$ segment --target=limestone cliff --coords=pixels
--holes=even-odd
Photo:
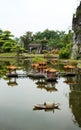
[[[77,7],[76,12],[73,16],[72,26],[73,32],[74,30],[73,42],[72,55],[73,60],[74,59],[78,59],[81,58],[81,3],[80,1],[80,5]]]

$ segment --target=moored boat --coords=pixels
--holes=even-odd
[[[43,104],[36,104],[34,105],[34,109],[59,109],[59,103],[55,104],[56,103],[46,102]]]

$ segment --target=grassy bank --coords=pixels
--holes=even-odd
[[[57,58],[58,56],[59,55],[47,54],[33,54],[23,53],[18,55],[17,53],[0,53],[0,58],[13,58],[19,56],[21,58],[31,58],[36,56],[41,57],[53,57]]]
[[[56,59],[61,63],[65,63],[78,64],[78,62],[81,67],[81,60],[77,60],[65,59],[60,59],[59,60],[58,55],[54,55],[42,54],[31,54],[23,53],[18,56],[20,57],[19,58],[23,59],[28,58],[32,58],[36,56],[41,57],[51,58]],[[18,57],[17,53],[13,52],[14,53],[0,53],[0,59],[2,60],[6,60],[4,61],[11,59],[9,60],[14,60],[12,59],[16,60],[17,57],[18,59]]]
[[[16,56],[18,54],[16,53],[12,52],[14,53],[0,53],[0,58],[11,58]]]

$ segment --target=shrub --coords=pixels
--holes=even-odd
[[[42,50],[43,55],[44,54],[47,54],[49,52],[46,50]]]
[[[36,63],[39,62],[46,62],[46,59],[42,58],[38,56],[35,56],[32,60],[32,62]]]
[[[63,58],[67,59],[71,57],[70,56],[72,48],[72,43],[68,43],[70,44],[66,44],[66,46],[61,49],[59,53],[59,58]]]
[[[68,49],[64,48],[60,50],[59,54],[59,58],[63,58],[66,59],[67,57],[67,60],[70,56],[70,51]]]

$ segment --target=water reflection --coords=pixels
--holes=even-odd
[[[71,86],[75,84],[77,84],[76,76],[72,76],[74,77],[70,76],[72,77],[67,76],[69,77],[65,77],[65,82],[64,80],[65,83],[70,85]]]
[[[43,109],[39,110],[41,109],[35,109],[35,108],[32,110],[37,111],[42,111],[40,110],[47,112],[52,112],[54,115],[55,110],[60,110],[60,108],[56,109]]]
[[[77,76],[69,77],[65,77],[65,79],[64,83],[69,84],[70,89],[69,98],[69,106],[72,112],[72,115],[73,113],[72,119],[74,123],[79,125],[80,128],[81,126],[81,75],[75,75]]]
[[[73,114],[73,121],[74,123],[79,125],[80,128],[81,126],[81,76],[79,75],[78,75],[74,78],[77,78],[74,80],[78,82],[77,83],[76,85],[72,85],[70,86],[70,90],[71,92],[69,94],[69,105]]]
[[[56,89],[55,84],[58,82],[53,81],[55,82],[48,82],[43,79],[38,79],[35,83],[38,89],[39,88],[42,90],[43,89],[47,91],[48,92],[52,92],[57,91],[57,87]]]
[[[32,129],[39,130],[55,130],[61,130],[59,129],[66,130],[80,130],[81,128],[81,76],[79,75],[72,77],[60,77],[58,80],[58,82],[47,82],[43,79],[31,79],[27,77],[21,78],[8,78],[10,79],[2,78],[0,80],[0,130],[34,130]],[[40,103],[48,100],[58,102],[60,103],[60,106],[61,110],[55,110],[57,109],[46,111],[33,111],[33,105],[38,102]],[[27,72],[31,69],[30,68],[29,62],[25,61],[25,63],[23,60],[22,65],[22,70],[19,70],[20,74],[22,72]],[[6,75],[6,66],[11,64],[8,62],[1,62],[0,71],[2,75],[0,76]],[[13,89],[10,88],[13,87]],[[67,97],[66,95],[67,93]],[[53,113],[54,111],[54,115]]]
[[[10,78],[12,77],[10,77],[8,78],[9,82],[8,80],[7,84],[12,87],[18,85],[17,80],[16,82],[17,78],[15,77]]]
[[[70,108],[73,115],[72,118],[72,122],[73,120],[74,124],[78,124],[79,127],[81,127],[81,76],[79,75],[75,76],[71,77],[73,76],[69,77],[71,76],[65,77],[64,76],[65,81],[64,79],[64,83],[68,84],[70,89],[69,96],[69,108]],[[40,80],[36,80],[35,85],[36,83],[36,87],[41,89],[42,90],[43,89],[47,91],[48,92],[53,92],[59,90],[54,86],[59,83],[57,82],[45,82],[45,80],[43,79],[38,79]],[[54,110],[50,110],[53,111],[54,113]],[[47,111],[49,111],[48,109]]]

